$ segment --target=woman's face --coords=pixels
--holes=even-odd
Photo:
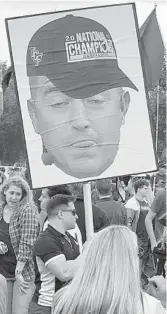
[[[4,193],[6,197],[6,201],[8,205],[12,206],[17,205],[20,201],[22,197],[22,190],[21,188],[16,186],[17,185],[10,185],[8,189],[5,191],[4,192]]]

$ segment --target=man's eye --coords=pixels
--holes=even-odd
[[[68,106],[70,102],[68,101],[63,101],[61,102],[57,102],[52,104],[53,107],[60,108],[67,107]]]
[[[90,105],[99,105],[103,103],[103,100],[99,99],[89,99],[91,100],[87,100],[86,103]]]

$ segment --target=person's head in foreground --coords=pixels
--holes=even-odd
[[[158,171],[160,175],[165,175],[166,173],[166,163],[161,162],[160,164],[159,162],[159,166]]]
[[[141,293],[140,282],[140,277],[137,240],[136,234],[131,231],[128,227],[123,226],[113,225],[95,234],[87,249],[83,258],[83,261],[79,269],[71,283],[56,293],[53,303],[52,314],[105,314],[132,314],[145,313],[142,309],[144,302],[145,295]]]
[[[116,50],[110,33],[104,26],[93,20],[86,18],[69,15],[51,22],[38,29],[29,42],[27,53],[27,74],[29,78],[29,82],[31,94],[31,98],[28,102],[28,109],[36,133],[41,135],[43,146],[42,160],[45,165],[54,164],[67,174],[79,178],[97,176],[104,172],[113,162],[118,150],[120,139],[120,129],[125,120],[130,101],[130,94],[122,88],[127,87],[137,90],[136,86],[132,82],[122,71],[118,65]]]
[[[1,193],[2,197],[2,201],[4,205],[8,205],[10,207],[15,207],[17,208],[20,203],[20,205],[31,201],[32,201],[32,194],[30,190],[29,186],[25,180],[20,176],[11,176],[13,177],[9,177],[9,179],[5,180],[2,186]]]
[[[50,224],[56,228],[57,227],[61,232],[65,232],[68,230],[75,228],[76,224],[76,221],[78,217],[76,211],[74,203],[75,202],[75,198],[73,195],[69,195],[57,194],[47,201],[46,207],[48,219]]]
[[[41,194],[39,198],[40,204],[41,209],[43,210],[47,209],[46,208],[47,201],[53,197],[58,194],[68,195],[72,195],[72,193],[69,186],[67,185],[62,185],[60,186],[53,186],[45,188],[42,189]]]
[[[97,190],[102,198],[102,196],[108,196],[110,195],[111,197],[112,189],[112,184],[111,179],[100,179],[102,180],[97,180],[96,186]]]
[[[142,178],[140,179],[136,179],[134,182],[134,189],[135,193],[138,197],[143,198],[147,197],[148,193],[149,184],[147,180],[146,179],[142,179]]]

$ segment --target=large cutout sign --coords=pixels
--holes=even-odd
[[[83,181],[156,170],[156,165],[151,132],[139,45],[139,34],[135,8],[135,4],[124,4],[51,13],[7,19],[6,23],[10,50],[15,73],[30,169],[32,184],[33,188]]]

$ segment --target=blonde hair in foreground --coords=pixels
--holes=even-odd
[[[71,283],[56,293],[53,304],[52,310],[52,314],[133,314],[137,314],[137,309],[140,304],[141,297],[140,280],[139,268],[138,251],[137,238],[135,234],[125,226],[119,226],[113,225],[97,233],[92,240],[84,255],[83,262]]]

